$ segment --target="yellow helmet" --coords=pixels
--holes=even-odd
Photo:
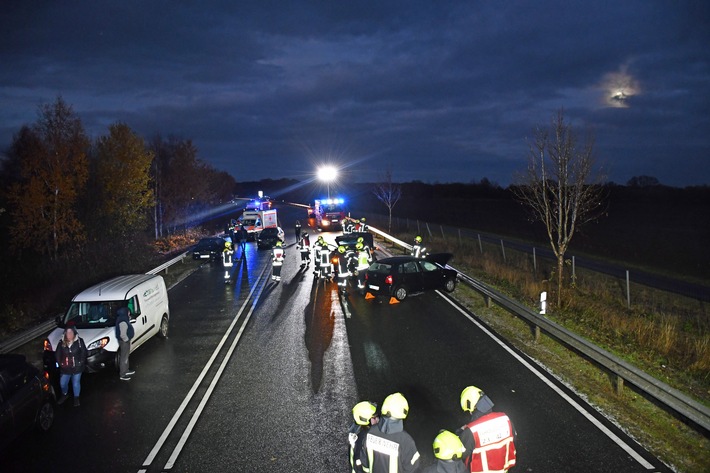
[[[437,459],[446,460],[457,460],[462,458],[465,449],[459,437],[450,431],[442,430],[434,440],[433,445],[434,454]]]
[[[282,247],[282,243],[279,239],[275,244],[276,247]]]
[[[356,244],[356,249],[358,250],[362,250],[364,248],[363,243],[359,242],[357,243]]]
[[[226,241],[225,243],[225,247],[226,249],[230,249],[232,244],[230,243],[232,242]]]
[[[365,222],[366,220],[365,216],[364,218],[363,216],[360,220],[362,221],[360,222]]]
[[[400,393],[394,393],[386,397],[382,405],[382,415],[388,416],[397,419],[406,419],[408,414],[409,406],[405,397]]]
[[[355,405],[352,411],[354,420],[357,424],[362,426],[369,425],[371,419],[376,412],[377,408],[374,404],[368,401],[362,401]]]
[[[461,406],[463,410],[469,412],[473,412],[479,400],[483,395],[483,391],[478,388],[474,386],[468,386],[462,391],[460,400]]]
[[[415,238],[415,242],[417,243],[421,243],[422,241],[422,237],[418,235]]]
[[[364,238],[362,237],[358,237],[357,239],[357,243],[362,243],[364,242]]]
[[[342,254],[345,253],[345,247],[343,245],[339,245],[341,246],[338,246],[338,252]]]

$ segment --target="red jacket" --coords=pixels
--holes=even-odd
[[[492,412],[471,422],[464,427],[471,432],[474,440],[475,447],[471,455],[464,460],[470,472],[482,472],[499,473],[506,472],[516,464],[516,451],[514,443],[514,430],[511,422],[506,414],[498,412]]]

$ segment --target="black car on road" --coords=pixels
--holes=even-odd
[[[259,249],[266,248],[273,248],[276,244],[277,241],[279,241],[283,244],[285,240],[285,235],[283,230],[279,227],[270,227],[262,230],[259,234],[257,238],[257,245]]]
[[[4,449],[16,438],[26,431],[34,427],[41,431],[48,431],[54,422],[54,410],[55,396],[54,391],[49,381],[49,376],[28,363],[23,355],[11,354],[2,354],[0,358],[0,450]]]
[[[457,282],[457,271],[445,267],[452,255],[448,253],[430,254],[424,259],[408,256],[396,256],[383,259],[373,263],[366,272],[366,292],[374,296],[394,297],[400,302],[410,295],[432,290],[442,289],[448,292],[453,292]]]
[[[210,237],[206,238],[203,238],[198,242],[193,251],[193,260],[203,259],[213,261],[219,258],[225,246],[225,240],[220,237]]]

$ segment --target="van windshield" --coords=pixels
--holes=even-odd
[[[120,301],[81,302],[73,302],[69,308],[64,318],[64,323],[74,325],[77,329],[86,328],[102,328],[115,326],[116,312],[119,307],[126,306],[126,300]]]

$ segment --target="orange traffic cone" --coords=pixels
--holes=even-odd
[[[391,297],[389,303],[390,304],[397,304],[401,302],[394,297]]]
[[[373,295],[369,292],[367,292],[365,296],[365,298],[366,300],[375,299],[375,296]]]

